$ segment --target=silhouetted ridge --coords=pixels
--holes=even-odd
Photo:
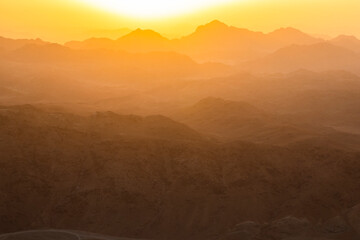
[[[90,48],[91,49],[119,49],[127,51],[140,52],[165,51],[174,51],[188,55],[194,59],[203,62],[219,62],[232,64],[258,58],[281,48],[294,44],[313,44],[324,40],[315,38],[296,29],[292,28],[283,28],[267,34],[227,25],[219,20],[215,20],[206,24],[200,26],[192,33],[179,39],[169,40],[153,30],[146,30],[138,29],[114,41],[110,40],[95,41],[73,42],[65,44],[73,48],[82,49]]]
[[[329,41],[331,43],[337,46],[339,46],[358,52],[360,52],[360,40],[354,36],[346,35],[341,35]]]
[[[285,28],[281,28],[277,29],[274,31],[268,34],[270,35],[274,35],[289,36],[300,35],[304,35],[308,36],[308,35],[297,29],[291,27],[287,27]]]
[[[338,36],[331,41],[340,41],[344,40],[349,41],[360,41],[359,39],[354,36],[350,35],[340,35]]]
[[[351,72],[356,74],[360,73],[360,55],[355,52],[343,47],[336,46],[333,44],[326,42],[315,43],[317,44],[305,45],[292,45],[278,50],[272,54],[254,61],[245,64],[245,68],[254,71],[271,73],[282,72],[292,72],[301,69],[306,69],[312,71],[317,71],[342,70]]]
[[[113,48],[115,43],[116,42],[112,40],[107,38],[92,38],[82,41],[71,41],[64,44],[67,47],[77,49],[106,49]]]
[[[204,25],[200,26],[196,29],[196,32],[205,31],[214,31],[225,30],[229,28],[229,26],[224,23],[219,21],[220,20],[215,20],[211,22]]]
[[[320,54],[324,56],[345,55],[350,55],[355,56],[357,55],[353,52],[348,50],[341,47],[336,46],[332,44],[324,42],[320,43],[318,43],[311,45],[294,45],[280,49],[273,54],[274,55],[289,55],[293,53],[294,54],[299,54],[311,56],[312,55]],[[336,60],[336,58],[332,58],[332,60]],[[293,59],[297,59],[295,56],[291,56],[296,58]]]
[[[0,48],[4,49],[5,50],[15,50],[22,47],[26,45],[32,44],[41,45],[49,44],[49,42],[46,42],[40,39],[41,38],[31,39],[13,39],[2,37],[0,37]]]
[[[149,40],[152,39],[157,39],[168,40],[159,33],[152,30],[147,29],[145,30],[139,28],[134,31],[120,38],[119,40],[130,39],[140,39],[144,38]]]
[[[278,44],[279,47],[284,47],[284,45],[298,44],[300,45],[309,44],[313,44],[321,42],[325,41],[324,40],[319,38],[316,38],[297,29],[290,27],[286,27],[288,28],[281,28],[274,31],[266,35],[269,40],[273,41]]]
[[[98,112],[87,117],[84,117],[71,114],[56,112],[50,112],[36,108],[30,105],[20,105],[22,106],[0,107],[0,119],[4,120],[3,124],[13,124],[10,122],[16,121],[25,125],[35,127],[45,127],[66,128],[73,131],[86,132],[90,132],[111,138],[119,136],[126,136],[140,138],[173,139],[190,141],[194,140],[197,141],[204,140],[202,135],[183,124],[174,121],[165,116],[157,115],[144,117],[133,115],[121,115],[110,111],[104,112]]]

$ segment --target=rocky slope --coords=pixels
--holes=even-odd
[[[172,116],[177,120],[184,123],[201,132],[222,140],[229,141],[239,140],[258,143],[284,146],[292,144],[297,144],[302,143],[310,145],[322,145],[323,147],[330,146],[344,149],[357,151],[360,147],[360,135],[346,133],[322,126],[317,126],[286,115],[277,114],[271,113],[255,107],[245,102],[233,101],[216,98],[206,98],[191,106],[180,110]]]
[[[153,123],[145,127],[151,130],[142,135],[132,134],[132,122],[120,121],[129,134],[100,134],[105,129],[114,129],[108,119],[119,119],[112,115],[96,120],[91,129],[84,127],[91,117],[82,117],[59,113],[47,112],[21,107],[3,107],[0,113],[0,165],[0,232],[13,232],[38,228],[75,229],[126,237],[164,239],[216,239],[238,223],[244,221],[269,222],[290,215],[316,222],[339,215],[343,209],[349,208],[360,202],[359,183],[360,153],[352,153],[331,149],[298,146],[286,147],[265,146],[241,142],[222,144],[193,137],[193,130],[188,130],[178,123],[166,124],[160,119],[153,119]],[[191,138],[183,138],[187,130]],[[180,132],[172,130],[175,124]],[[161,130],[157,131],[155,126],[161,125]],[[140,122],[148,121],[140,118]]]
[[[4,234],[0,235],[0,239],[5,240],[31,240],[35,239],[40,240],[38,239],[45,240],[132,240],[129,238],[122,238],[103,235],[85,232],[68,230],[60,230],[50,229],[48,230],[40,230],[26,231]]]
[[[360,238],[359,223],[360,205],[357,205],[352,208],[343,211],[340,216],[335,216],[322,222],[315,223],[303,218],[298,218],[290,216],[267,223],[258,223],[251,221],[246,221],[238,224],[225,235],[218,239],[225,240],[291,240],[289,239],[298,240],[356,240]]]

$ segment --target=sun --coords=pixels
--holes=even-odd
[[[97,7],[120,14],[136,17],[145,17],[147,18],[162,17],[178,15],[198,10],[206,7],[210,7],[227,2],[232,0],[80,0]]]

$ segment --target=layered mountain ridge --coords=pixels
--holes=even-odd
[[[264,33],[227,25],[216,20],[195,29],[193,33],[178,39],[169,39],[154,31],[121,29],[114,32],[94,33],[94,38],[62,44],[51,43],[38,39],[30,40],[0,39],[0,239],[9,240],[77,240],[123,240],[115,236],[134,239],[205,240],[359,240],[360,166],[360,65],[359,40],[352,36],[341,36],[328,40],[320,39],[290,27]],[[108,40],[105,35],[117,33],[122,36]]]
[[[305,217],[312,221],[317,222],[337,216],[345,209],[356,205],[360,197],[357,193],[359,175],[358,168],[359,153],[349,152],[328,148],[301,146],[280,147],[242,142],[221,143],[199,139],[188,141],[181,137],[176,140],[173,124],[179,129],[180,136],[184,136],[186,132],[182,126],[176,123],[164,124],[164,119],[157,117],[147,120],[136,117],[125,117],[108,113],[97,115],[91,128],[83,128],[83,117],[57,112],[40,110],[29,106],[16,107],[3,107],[0,112],[0,125],[1,175],[0,188],[2,193],[0,209],[0,232],[11,232],[38,228],[57,229],[76,229],[116,236],[139,238],[172,239],[217,239],[239,223],[250,220],[258,222],[274,221],[290,215],[300,218]],[[114,124],[131,133],[133,122],[150,121],[148,135],[121,134],[114,128]],[[153,128],[160,125],[162,136]]]

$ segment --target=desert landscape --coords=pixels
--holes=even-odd
[[[61,42],[31,38],[0,37],[0,240],[189,240],[359,240],[360,235],[360,41],[355,34],[329,37],[307,33],[292,27],[284,27],[269,31],[260,31],[235,26],[220,20],[212,20],[196,26],[192,32],[176,37],[169,37],[152,29],[121,26],[115,30],[93,30],[86,33],[92,37]],[[41,6],[46,6],[43,0],[38,0]],[[12,3],[2,3],[9,8]]]

